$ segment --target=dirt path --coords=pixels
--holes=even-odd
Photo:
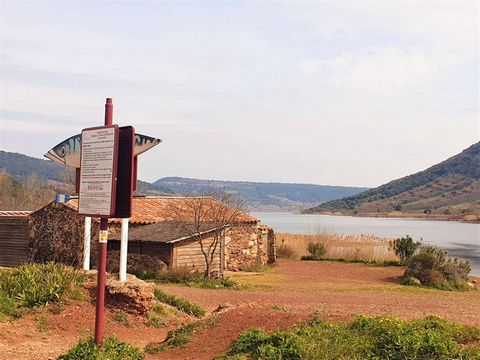
[[[226,351],[229,345],[241,332],[253,326],[271,330],[288,327],[315,314],[334,321],[348,320],[355,314],[378,315],[386,314],[403,318],[422,317],[432,314],[438,314],[452,321],[480,326],[480,291],[460,292],[450,292],[412,288],[398,285],[395,279],[403,272],[402,268],[390,267],[386,268],[354,264],[330,262],[307,262],[280,260],[278,265],[269,271],[254,275],[232,274],[234,279],[253,288],[247,291],[201,289],[170,285],[159,286],[165,291],[182,296],[212,312],[221,304],[228,304],[228,310],[220,313],[214,327],[196,333],[191,342],[184,347],[167,351],[157,355],[149,355],[146,359],[209,359]],[[16,359],[53,359],[73,346],[80,339],[92,334],[94,327],[94,306],[86,302],[75,302],[56,315],[46,312],[26,316],[18,320],[0,323],[0,358],[5,360]],[[129,315],[124,323],[115,320],[113,312],[107,310],[106,335],[116,334],[120,339],[141,348],[150,342],[162,341],[169,330],[180,325],[185,319],[170,321],[169,327],[157,329],[145,326],[145,318]],[[39,324],[38,318],[46,318],[43,330]]]

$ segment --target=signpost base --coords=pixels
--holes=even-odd
[[[102,217],[100,223],[100,228],[98,254],[98,263],[97,286],[96,312],[95,333],[95,341],[99,346],[102,343],[104,327],[104,314],[105,294],[106,272],[107,249],[108,229],[108,219]]]

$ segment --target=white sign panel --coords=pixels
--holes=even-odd
[[[80,177],[79,200],[79,206],[78,210],[80,214],[94,216],[110,216],[113,212],[115,183],[114,178],[116,170],[116,162],[118,142],[118,125],[102,127],[82,130],[81,143],[81,160]]]

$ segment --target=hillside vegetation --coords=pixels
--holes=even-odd
[[[0,210],[30,210],[35,209],[44,205],[53,199],[56,193],[74,193],[75,175],[74,169],[57,164],[49,160],[45,160],[16,153],[0,151],[0,179],[1,183],[0,196],[1,200],[0,205]],[[148,195],[168,195],[173,193],[172,191],[163,187],[159,187],[143,181],[138,181],[138,190],[137,194]]]
[[[154,186],[162,186],[180,194],[185,194],[195,192],[200,192],[206,188],[216,187],[224,189],[227,191],[235,192],[244,197],[252,210],[294,210],[309,207],[314,204],[357,194],[367,188],[303,184],[268,183],[236,181],[202,180],[189,178],[173,177],[165,177],[154,182]]]
[[[480,216],[480,143],[476,143],[460,153],[444,161],[425,170],[388,183],[376,188],[365,191],[359,194],[328,202],[306,210],[305,213],[329,213],[352,214],[384,214],[401,216],[403,214],[409,214],[425,216],[443,216],[475,221]]]

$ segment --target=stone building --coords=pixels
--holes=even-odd
[[[171,268],[182,266],[200,270],[204,269],[201,260],[202,255],[199,249],[199,244],[186,234],[172,227],[172,222],[178,221],[178,208],[185,213],[181,216],[185,222],[189,221],[188,199],[184,197],[134,196],[132,216],[129,220],[129,254],[138,254],[158,257]],[[82,263],[83,251],[84,217],[77,213],[78,199],[74,198],[64,204],[50,203],[30,215],[30,235],[31,241],[30,258],[35,261],[58,261],[77,266]],[[258,219],[244,212],[239,212],[232,223],[225,238],[225,269],[235,271],[249,268],[255,265],[275,262],[275,239],[272,229],[260,223]],[[109,253],[119,250],[121,219],[109,219]],[[91,235],[92,239],[91,261],[94,265],[96,261],[96,247],[98,236],[98,219],[92,219]],[[205,217],[205,236],[211,230],[212,220]],[[219,203],[215,200],[210,199],[211,207]],[[222,256],[218,252],[218,261],[218,265]]]

